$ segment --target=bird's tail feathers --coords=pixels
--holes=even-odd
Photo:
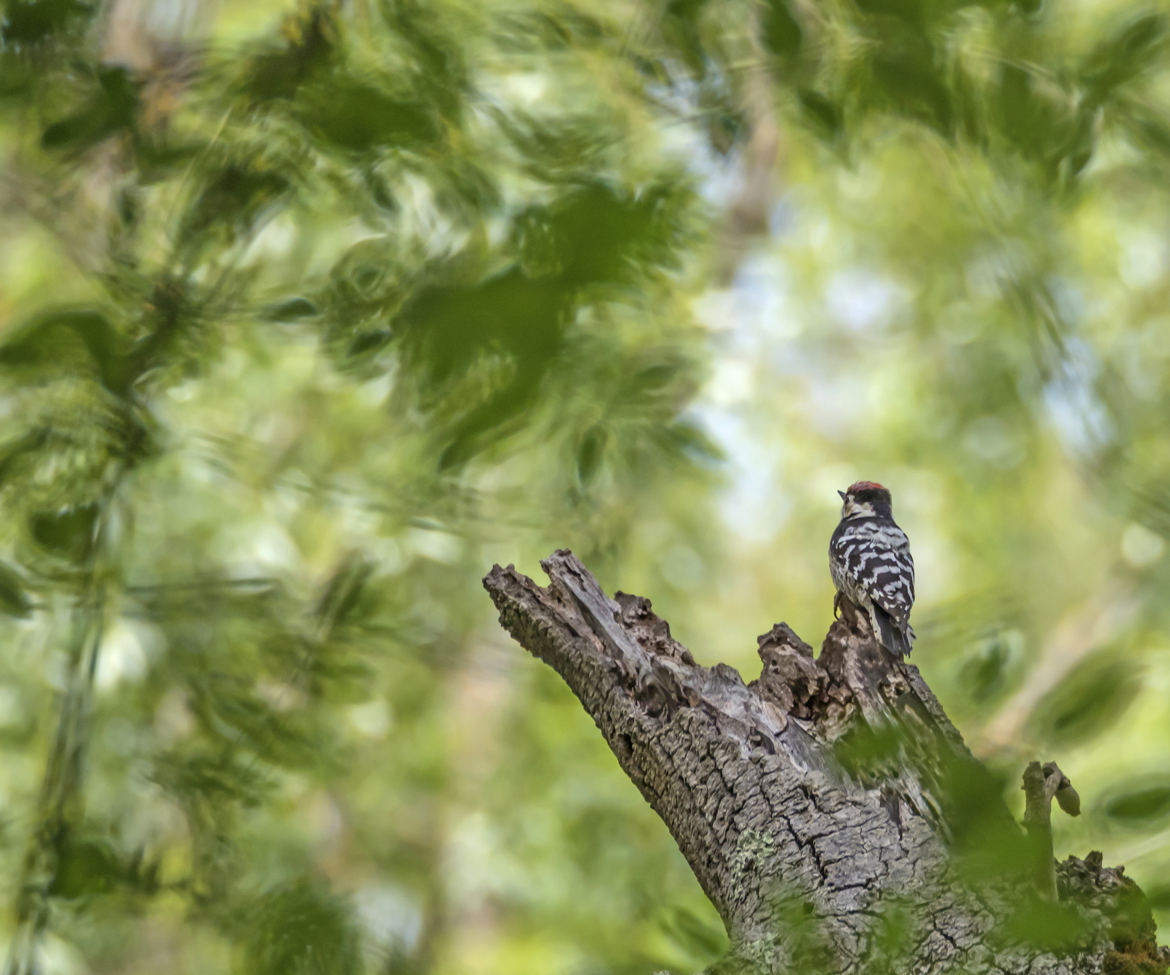
[[[874,611],[879,639],[882,645],[899,657],[904,657],[910,653],[915,634],[913,630],[907,622],[904,628],[898,626],[886,612],[879,607],[875,606]]]

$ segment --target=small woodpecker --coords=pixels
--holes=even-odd
[[[835,615],[842,595],[868,615],[875,635],[890,652],[900,657],[909,654],[915,635],[908,620],[914,600],[914,567],[907,536],[894,521],[890,491],[875,482],[859,481],[839,493],[843,501],[841,520],[832,536],[829,550],[831,575],[837,591],[834,601]]]

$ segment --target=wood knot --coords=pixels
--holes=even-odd
[[[813,658],[812,648],[798,637],[786,623],[776,623],[769,632],[758,637],[758,650],[763,666],[760,678],[753,683],[762,697],[774,704],[784,713],[803,719],[812,718],[813,703],[820,695],[825,682],[825,675]]]
[[[639,643],[648,653],[671,657],[688,664],[695,664],[689,651],[676,642],[671,635],[669,624],[653,613],[651,601],[645,597],[618,591],[613,595],[619,609],[615,614],[615,620],[634,635]]]
[[[781,622],[776,624],[766,633],[757,638],[759,655],[763,658],[766,648],[789,649],[812,660],[813,650],[811,646],[800,639],[787,623]]]
[[[694,707],[700,702],[701,695],[698,689],[687,679],[689,675],[681,670],[677,662],[661,657],[652,657],[650,671],[642,676],[636,689],[636,697],[646,713],[653,717],[678,707]]]

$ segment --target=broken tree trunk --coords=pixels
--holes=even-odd
[[[731,666],[699,667],[642,598],[617,592],[611,600],[572,552],[558,551],[542,563],[552,582],[544,589],[511,567],[495,566],[484,580],[509,634],[559,673],[597,724],[622,767],[666,824],[725,924],[732,950],[711,972],[756,974],[845,971],[1060,973],[1165,972],[1170,955],[1156,946],[1149,906],[1121,868],[1103,869],[1099,853],[1055,865],[1056,900],[1046,880],[1037,884],[1037,843],[1014,822],[1002,800],[1000,784],[973,758],[915,667],[894,659],[874,641],[865,617],[846,605],[844,618],[832,624],[819,657],[782,622],[759,639],[763,673],[748,685]]]

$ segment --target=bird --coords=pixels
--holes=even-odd
[[[868,615],[873,632],[885,648],[899,658],[909,654],[915,637],[909,619],[915,596],[913,560],[907,535],[893,520],[891,491],[876,482],[859,480],[844,491],[838,491],[843,503],[840,521],[832,535],[829,550],[831,575],[836,589],[833,612],[837,616],[842,596]]]

